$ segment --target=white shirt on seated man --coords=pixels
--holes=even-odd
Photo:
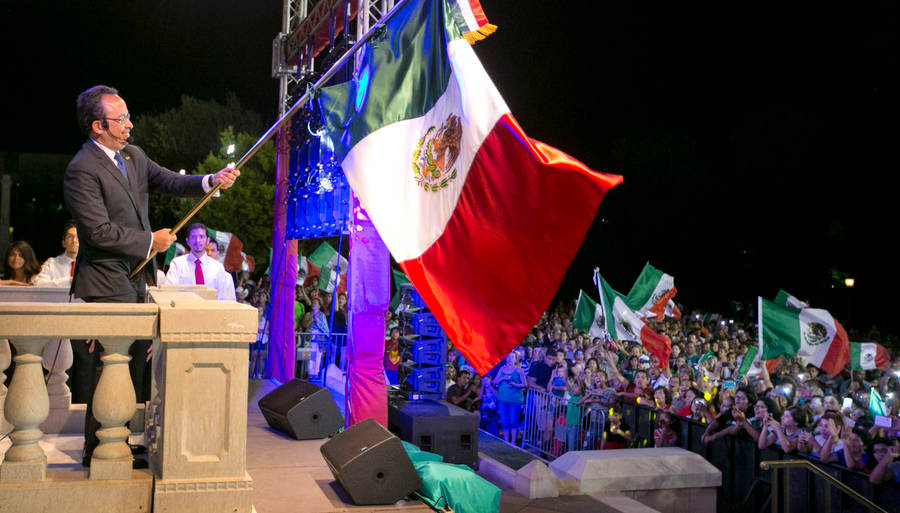
[[[70,287],[74,269],[75,259],[77,255],[79,246],[75,224],[72,220],[65,224],[62,241],[62,246],[65,251],[60,255],[47,259],[43,264],[40,273],[34,278],[34,285],[40,287]]]
[[[221,300],[236,301],[233,277],[224,268],[222,264],[208,255],[206,249],[209,242],[206,226],[200,223],[193,223],[188,230],[187,243],[191,249],[189,253],[175,258],[171,261],[166,277],[169,283],[187,285],[202,284],[217,291],[217,298]]]

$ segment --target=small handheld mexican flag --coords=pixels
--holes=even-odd
[[[667,309],[672,312],[669,316],[674,316],[674,309],[668,305],[677,292],[673,277],[655,268],[648,262],[642,270],[628,294],[625,301],[629,308],[643,316],[661,318],[665,314]]]
[[[577,301],[575,315],[573,321],[573,326],[581,332],[589,334],[590,338],[603,337],[606,333],[605,322],[605,318],[602,305],[591,298],[582,290]]]
[[[885,370],[889,368],[890,364],[890,356],[886,348],[879,344],[872,342],[858,343],[850,342],[850,359],[851,371],[879,369]]]
[[[333,292],[336,286],[339,293],[346,291],[346,276],[348,263],[347,259],[342,256],[338,255],[337,251],[327,242],[323,242],[307,259],[308,277],[319,275],[319,289],[328,292]],[[339,267],[340,277],[336,271]]]
[[[780,356],[799,356],[830,375],[836,375],[849,360],[849,342],[844,327],[825,310],[808,308],[799,309],[791,307],[780,306],[774,302],[758,297],[759,344],[761,351],[760,357],[767,360]]]
[[[659,359],[661,368],[667,367],[671,348],[671,340],[666,336],[657,334],[642,320],[641,316],[629,308],[625,302],[625,296],[613,290],[596,270],[593,280],[597,283],[602,305],[602,312],[607,332],[613,339],[635,342],[645,347],[648,351]]]
[[[221,249],[219,255],[219,260],[228,272],[237,272],[243,270],[245,265],[249,264],[248,257],[242,250],[242,242],[234,234],[217,230],[207,227],[207,233],[210,241],[218,244]]]

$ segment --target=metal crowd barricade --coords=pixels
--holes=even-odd
[[[265,376],[266,356],[268,347],[269,329],[268,323],[261,323],[258,329],[256,341],[250,345],[249,358],[250,363],[249,374],[250,379],[261,379]]]
[[[334,364],[345,374],[347,367],[347,333],[334,333],[330,334],[314,332],[296,332],[296,350],[297,364],[295,375],[303,379],[325,383],[325,374],[329,365]]]
[[[605,408],[583,405],[578,424],[570,428],[566,425],[567,409],[573,406],[567,398],[562,398],[549,393],[529,389],[526,394],[525,417],[521,430],[523,434],[522,443],[524,448],[531,451],[546,459],[553,459],[569,451],[599,448],[606,421]],[[573,443],[569,446],[570,438]]]

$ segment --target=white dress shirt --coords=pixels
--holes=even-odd
[[[204,253],[199,259],[204,279],[204,285],[217,291],[217,298],[221,300],[232,301],[236,300],[233,277],[224,269],[222,264]],[[198,259],[192,252],[172,259],[166,277],[169,282],[173,284],[192,285],[196,284],[195,263]]]
[[[69,257],[66,252],[56,257],[52,257],[46,260],[42,266],[40,273],[35,277],[34,282],[35,286],[42,287],[69,287],[71,283],[71,272],[74,259]]]

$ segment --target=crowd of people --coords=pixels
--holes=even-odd
[[[754,317],[745,309],[745,318],[727,319],[719,315],[693,312],[678,319],[649,320],[654,330],[669,337],[672,347],[668,365],[660,366],[660,360],[638,344],[617,341],[605,336],[592,338],[573,327],[574,303],[547,311],[526,339],[501,363],[484,376],[478,376],[462,355],[448,344],[446,400],[480,414],[482,428],[491,431],[513,444],[521,444],[526,393],[552,395],[564,408],[554,434],[557,454],[569,450],[678,445],[678,424],[685,418],[708,425],[701,439],[706,444],[726,436],[749,436],[762,448],[779,448],[787,453],[799,453],[868,473],[873,483],[900,482],[900,418],[897,414],[900,397],[900,354],[895,354],[887,370],[851,371],[849,366],[833,377],[795,357],[757,366],[757,375],[737,375],[749,347],[757,344]],[[654,407],[656,422],[652,440],[640,440],[620,414],[623,401]],[[586,414],[595,408],[608,415],[603,434],[590,443],[576,439]],[[858,340],[879,340],[878,332],[859,334]]]
[[[555,451],[620,448],[643,444],[661,447],[678,445],[678,424],[683,418],[708,425],[701,440],[707,444],[725,436],[750,436],[760,448],[777,447],[787,453],[800,453],[869,473],[872,483],[900,482],[900,407],[900,355],[895,355],[887,370],[850,371],[849,366],[833,377],[795,357],[759,366],[759,375],[737,375],[749,347],[758,344],[753,315],[729,320],[719,315],[693,312],[678,319],[649,320],[652,328],[672,340],[668,366],[638,344],[617,341],[607,336],[590,337],[573,326],[574,305],[569,303],[545,313],[527,338],[488,374],[481,377],[449,343],[445,395],[450,402],[480,414],[482,427],[514,444],[521,443],[524,399],[529,391],[550,396],[567,407],[555,440]],[[30,245],[24,241],[12,242],[5,256],[6,270],[0,285],[67,286],[79,244],[73,223],[65,225],[61,240],[63,253],[39,263]],[[309,333],[345,332],[347,296],[341,292],[335,300],[334,320],[329,319],[333,295],[320,289],[315,276],[296,286],[295,331]],[[257,307],[263,325],[269,297],[268,275],[261,273],[253,280],[248,272],[234,274],[236,300]],[[657,411],[653,440],[638,440],[618,410],[622,400],[650,406]],[[603,434],[588,444],[578,438],[585,414],[598,408],[608,413]],[[389,346],[398,337],[387,336],[386,362],[395,366],[388,371],[396,373],[396,349]],[[858,337],[850,336],[860,340],[878,340],[881,336],[875,331]]]

